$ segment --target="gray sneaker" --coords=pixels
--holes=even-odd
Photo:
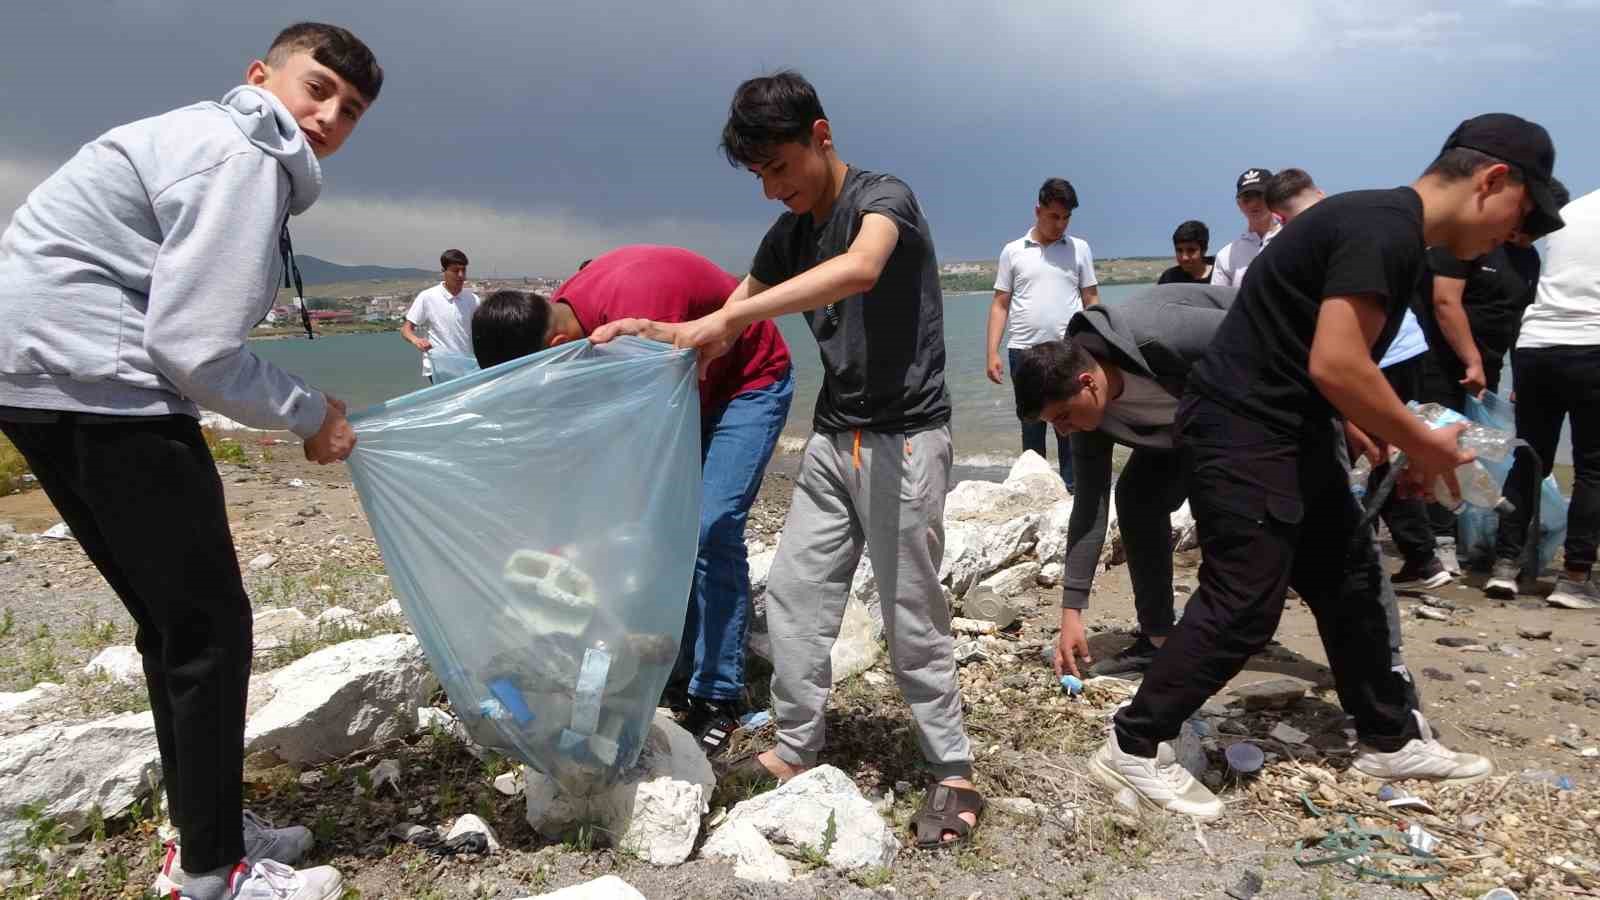
[[[1590,577],[1580,581],[1570,580],[1564,574],[1558,577],[1555,587],[1546,600],[1550,605],[1561,608],[1579,610],[1600,609],[1600,590]]]
[[[1463,572],[1459,563],[1456,548],[1456,543],[1454,537],[1436,537],[1436,557],[1446,572],[1453,576],[1459,577]]]
[[[1491,598],[1503,600],[1513,600],[1518,592],[1518,580],[1520,573],[1520,565],[1515,560],[1497,559],[1493,565],[1490,577],[1484,584],[1484,594]]]

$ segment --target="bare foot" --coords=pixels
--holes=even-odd
[[[781,782],[786,782],[808,770],[810,766],[794,766],[779,757],[774,750],[768,750],[759,754],[757,758],[766,769]]]
[[[939,782],[950,787],[972,790],[976,790],[975,786],[970,780],[963,778],[949,778]],[[976,826],[977,822],[977,817],[975,813],[969,811],[965,811],[959,814],[960,818],[967,823],[969,827]],[[957,839],[956,832],[946,831],[941,836],[941,840],[945,843],[949,843]]]

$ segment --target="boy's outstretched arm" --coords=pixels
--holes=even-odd
[[[1371,348],[1385,324],[1387,313],[1376,294],[1329,297],[1321,303],[1309,361],[1309,374],[1321,393],[1350,421],[1370,435],[1400,448],[1409,458],[1408,474],[1412,483],[1425,491],[1442,475],[1455,491],[1454,468],[1472,460],[1472,454],[1458,449],[1458,437],[1464,426],[1431,429],[1407,410],[1372,359]]]

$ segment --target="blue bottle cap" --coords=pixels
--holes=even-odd
[[[1060,676],[1060,683],[1064,690],[1070,695],[1076,695],[1081,693],[1084,687],[1083,682],[1078,678],[1072,675],[1069,674]]]
[[[1236,772],[1246,774],[1257,771],[1264,765],[1264,755],[1260,748],[1250,742],[1237,742],[1227,747],[1224,755],[1230,767]]]

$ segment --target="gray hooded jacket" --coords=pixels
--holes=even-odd
[[[321,171],[312,149],[282,103],[265,90],[241,85],[218,102],[203,102],[113,129],[85,146],[29,195],[0,240],[0,406],[118,415],[198,414],[197,404],[254,427],[287,429],[305,438],[319,430],[326,410],[325,396],[252,353],[245,338],[274,305],[282,273],[278,239],[289,217],[309,209],[321,191]]]
[[[1098,360],[1157,382],[1172,396],[1181,398],[1191,366],[1204,356],[1236,293],[1235,288],[1202,284],[1166,284],[1123,298],[1105,300],[1078,313],[1068,322],[1067,335]],[[1106,433],[1098,431],[1075,434],[1072,441],[1076,493],[1068,527],[1068,539],[1064,557],[1063,607],[1085,609],[1107,528],[1109,503],[1112,492],[1112,450],[1116,440]],[[1139,452],[1172,452],[1143,448]],[[1173,430],[1170,423],[1156,430]]]

